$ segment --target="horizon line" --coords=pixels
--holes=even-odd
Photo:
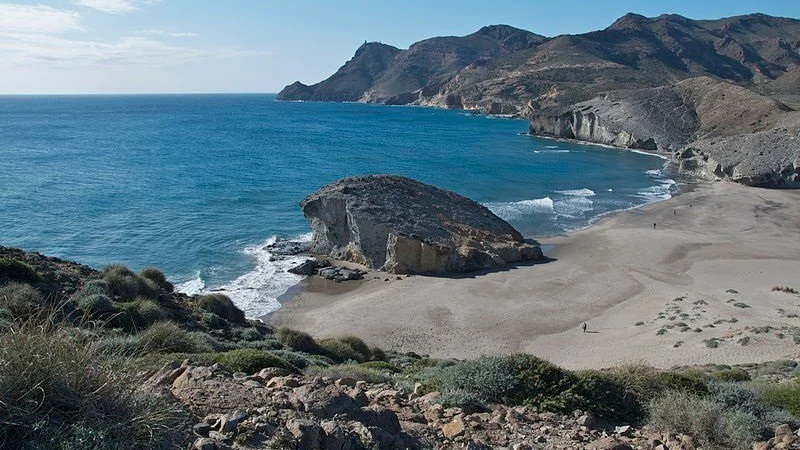
[[[173,95],[277,95],[279,92],[142,92],[126,93],[122,92],[118,93],[93,93],[89,92],[85,93],[4,93],[0,92],[0,97],[10,97],[14,96],[23,97],[68,96],[135,96],[139,95],[144,96]]]

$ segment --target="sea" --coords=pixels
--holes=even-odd
[[[98,268],[120,262],[134,269],[157,266],[185,293],[224,292],[251,316],[258,317],[280,308],[279,296],[303,278],[286,271],[306,258],[285,249],[300,248],[311,239],[310,229],[298,204],[305,196],[328,183],[346,176],[376,173],[399,174],[454,191],[481,202],[528,237],[539,238],[584,228],[604,214],[669,198],[677,187],[661,157],[636,152],[539,138],[527,135],[527,121],[430,108],[343,103],[278,102],[273,95],[240,95],[5,96],[0,97],[0,244],[57,256]]]

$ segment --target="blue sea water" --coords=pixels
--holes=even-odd
[[[285,271],[300,260],[296,257],[274,259],[269,245],[279,239],[308,240],[309,228],[297,204],[304,196],[340,177],[372,173],[397,173],[458,192],[485,204],[528,236],[541,237],[584,227],[601,214],[668,198],[675,183],[663,172],[665,161],[654,156],[600,147],[527,137],[527,122],[436,109],[355,104],[275,102],[272,95],[151,95],[143,96],[0,96],[0,243],[78,261],[97,268],[119,261],[135,269],[157,265],[185,292],[225,291],[252,316],[277,309],[277,297],[301,278]]]

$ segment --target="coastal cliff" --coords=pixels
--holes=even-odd
[[[782,103],[739,86],[706,77],[699,77],[663,87],[626,91],[610,92],[552,113],[536,113],[531,116],[530,134],[578,140],[629,148],[672,153],[681,172],[709,180],[724,179],[750,185],[773,187],[796,187],[800,181],[800,114]]]

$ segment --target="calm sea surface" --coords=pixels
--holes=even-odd
[[[278,308],[276,297],[301,278],[286,272],[299,258],[274,258],[268,245],[280,239],[307,241],[309,228],[297,204],[304,196],[340,177],[372,173],[397,173],[458,192],[483,203],[528,236],[550,235],[584,227],[600,214],[667,198],[675,185],[662,171],[665,160],[644,154],[527,137],[527,121],[472,116],[463,112],[422,108],[351,104],[275,102],[272,95],[150,95],[146,96],[104,96],[0,97],[0,244],[72,259],[98,268],[119,261],[135,269],[157,265],[187,293],[223,289],[251,315],[259,315]]]

